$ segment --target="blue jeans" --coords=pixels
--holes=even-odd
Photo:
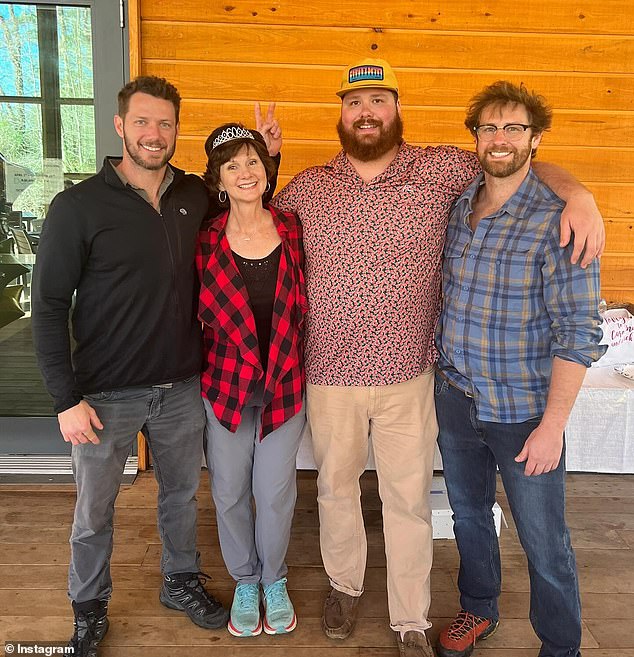
[[[204,415],[199,379],[198,375],[168,387],[159,386],[132,388],[86,395],[84,399],[94,408],[103,425],[104,430],[95,430],[101,441],[97,446],[90,443],[72,446],[72,462],[77,488],[77,499],[71,538],[71,559],[69,571],[69,597],[76,602],[109,598],[112,590],[110,564],[113,542],[114,507],[127,457],[139,431],[143,431],[152,454],[154,473],[158,483],[158,527],[162,545],[161,571],[166,574],[198,572],[199,568],[196,547],[197,490],[201,473]]]
[[[537,476],[524,476],[525,463],[517,463],[513,460],[521,450],[527,438],[539,423],[539,419],[513,424],[478,421],[474,401],[436,374],[435,396],[439,428],[439,442],[449,499],[453,511],[455,536],[460,556],[459,584],[461,608],[478,616],[497,619],[501,579],[500,553],[492,513],[496,491],[496,464],[499,469],[521,544],[527,556],[531,590],[530,597],[530,621],[542,644],[539,657],[578,657],[581,638],[581,609],[575,559],[565,518],[565,453],[556,470]]]

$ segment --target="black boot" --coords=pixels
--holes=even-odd
[[[172,575],[164,575],[163,585],[160,594],[160,602],[168,608],[185,612],[196,625],[206,629],[216,629],[226,626],[230,613],[203,587],[208,577],[201,573],[181,573]]]
[[[73,657],[97,657],[97,646],[107,632],[109,625],[107,614],[107,600],[92,600],[82,603],[72,602],[74,614],[74,633],[68,645],[74,650]]]

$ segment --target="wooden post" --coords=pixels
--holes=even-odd
[[[141,74],[141,0],[130,0],[127,4],[128,8],[128,31],[129,35],[130,69],[130,80]]]
[[[143,435],[140,431],[137,436],[138,456],[138,470],[143,471],[147,470],[149,466],[149,456],[148,447]]]

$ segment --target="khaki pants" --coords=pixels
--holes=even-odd
[[[371,434],[383,513],[383,520],[387,567],[387,589],[391,628],[396,631],[425,630],[431,625],[427,619],[430,603],[430,574],[432,562],[432,530],[429,494],[433,469],[434,449],[438,431],[433,396],[434,377],[432,368],[415,379],[394,385],[359,387],[307,385],[307,412],[312,434],[314,457],[319,471],[318,484],[321,553],[326,571],[334,588],[353,596],[361,596],[366,565],[367,545],[361,507],[359,479],[366,466]]]

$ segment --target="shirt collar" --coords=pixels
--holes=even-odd
[[[131,183],[123,173],[119,165],[123,159],[119,158],[109,158],[108,161],[114,170],[124,186],[128,186],[137,191],[145,191],[141,188],[137,187]],[[159,200],[173,181],[175,176],[172,167],[168,163],[163,180],[159,188]]]
[[[400,146],[395,157],[385,170],[373,179],[373,181],[383,181],[402,174],[403,171],[407,169],[409,163],[413,155],[413,148],[403,141]],[[346,155],[345,151],[341,150],[335,157],[324,165],[325,168],[332,169],[337,175],[346,175],[360,179],[360,176]]]
[[[526,176],[517,190],[492,216],[499,216],[505,213],[517,218],[521,218],[525,216],[524,210],[527,205],[531,205],[531,201],[537,194],[540,185],[540,181],[530,166]],[[473,202],[481,186],[485,184],[484,177],[484,173],[480,173],[456,202],[457,208],[466,204],[470,211],[473,206]]]

